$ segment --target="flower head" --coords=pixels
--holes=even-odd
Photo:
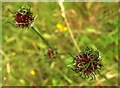
[[[12,56],[16,56],[16,52],[12,52],[11,55]]]
[[[15,21],[17,26],[21,28],[28,28],[30,25],[34,20],[34,18],[32,12],[31,13],[30,8],[22,6],[15,14]]]
[[[35,75],[35,71],[33,70],[31,70],[30,73],[31,75]]]
[[[73,62],[73,68],[75,72],[80,73],[80,75],[83,75],[85,77],[90,75],[94,75],[95,72],[99,70],[100,70],[101,66],[102,66],[101,61],[101,59],[99,57],[99,52],[98,51],[94,51],[94,50],[87,47],[84,51],[80,52],[80,54],[76,56],[76,57]]]
[[[62,24],[58,23],[56,26],[59,31],[62,32],[63,32],[67,31],[67,27],[63,26]]]
[[[55,49],[51,49],[51,48],[47,50],[47,55],[49,59],[54,59],[55,58],[57,53]]]

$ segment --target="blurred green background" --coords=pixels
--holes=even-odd
[[[0,52],[2,55],[2,66],[3,72],[2,70],[3,86],[39,86],[37,85],[65,86],[71,85],[78,86],[118,86],[118,10],[117,3],[111,2],[113,3],[107,2],[109,3],[95,2],[65,2],[64,5],[66,13],[67,18],[69,22],[71,29],[74,35],[80,49],[88,46],[99,50],[104,68],[101,71],[102,76],[96,74],[96,80],[83,79],[79,76],[73,71],[69,68],[67,66],[68,61],[72,59],[69,55],[63,55],[59,56],[54,60],[50,61],[46,56],[47,47],[34,31],[31,29],[23,29],[17,28],[9,24],[5,24],[8,22],[14,23],[14,18],[12,14],[8,11],[8,7],[14,13],[23,5],[31,5],[31,10],[36,18],[34,22],[34,26],[42,35],[53,47],[57,48],[58,52],[62,53],[69,52],[74,56],[79,55],[71,39],[68,31],[61,31],[58,27],[57,29],[57,24],[61,24],[65,28],[65,23],[61,15],[61,10],[57,2],[35,2],[31,3],[25,2],[24,3],[20,2],[13,2],[15,3],[9,2],[3,2],[2,5],[2,49]]]

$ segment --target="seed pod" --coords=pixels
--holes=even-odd
[[[47,50],[47,55],[49,59],[55,59],[57,53],[55,49],[51,49],[51,48]]]
[[[96,75],[94,73],[99,70],[100,70],[101,66],[102,66],[101,61],[101,59],[99,57],[99,52],[98,51],[94,51],[94,50],[87,47],[84,51],[80,52],[80,54],[76,56],[76,57],[73,62],[73,67],[74,71],[85,77],[87,76]]]
[[[16,27],[24,28],[28,28],[34,20],[34,18],[32,12],[31,13],[30,8],[25,8],[24,6],[22,7],[18,10],[19,11],[15,13],[15,24],[18,26]]]

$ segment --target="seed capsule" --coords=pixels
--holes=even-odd
[[[48,49],[47,51],[47,55],[49,59],[55,59],[56,55],[57,51],[56,53],[56,50],[52,49]]]
[[[87,47],[84,51],[80,52],[80,54],[76,56],[76,58],[74,60],[73,65],[74,63],[73,67],[74,71],[83,75],[86,77],[87,76],[95,74],[93,73],[100,69],[101,65],[102,66],[99,56],[99,52],[98,51],[94,51],[94,50]]]
[[[24,28],[28,28],[30,25],[34,20],[34,18],[32,12],[30,12],[30,9],[22,8],[21,7],[18,11],[18,12],[15,13],[15,25],[16,23],[17,27]]]

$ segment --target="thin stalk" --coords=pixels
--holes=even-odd
[[[63,5],[63,1],[65,0],[59,0],[59,2],[58,2],[61,9],[62,14],[62,18],[63,17],[69,32],[71,38],[78,52],[80,52],[80,50],[76,41],[72,32],[69,24],[67,18],[65,14],[64,6]]]
[[[43,41],[49,48],[52,48],[49,44],[44,38],[37,30],[36,32],[36,29],[32,26],[31,28],[34,30]]]
[[[76,58],[74,56],[69,53],[71,52],[66,53],[73,58]]]

